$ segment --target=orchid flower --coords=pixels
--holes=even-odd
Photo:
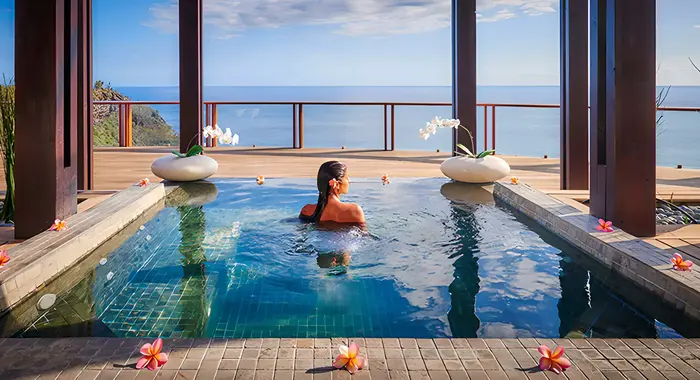
[[[239,139],[238,135],[231,132],[230,128],[227,128],[225,133],[221,134],[220,141],[225,144],[235,145],[238,143]]]
[[[359,356],[359,347],[356,343],[352,343],[348,346],[344,345],[339,346],[340,355],[336,356],[333,366],[338,369],[346,368],[352,375],[359,369],[361,369],[367,366],[367,360],[363,357]]]
[[[511,178],[511,183],[515,185],[518,185],[519,183],[519,182],[518,178],[514,177]]]
[[[563,357],[565,350],[563,346],[557,346],[554,351],[555,352],[550,351],[549,347],[545,345],[539,345],[538,350],[542,356],[539,362],[539,368],[543,371],[550,370],[558,374],[572,366],[569,360]]]
[[[419,132],[420,136],[425,140],[427,140],[430,136],[430,132],[426,130],[422,129],[420,129]]]
[[[611,221],[606,221],[603,219],[599,219],[598,221],[599,225],[595,227],[598,230],[604,232],[612,232],[613,230]]]
[[[265,178],[265,177],[261,175],[256,178],[256,181],[259,186],[260,185],[264,184]]]
[[[670,259],[670,260],[673,265],[673,269],[677,271],[691,271],[691,268],[693,264],[693,262],[689,260],[683,260],[682,256],[678,253],[674,253],[674,257]]]
[[[164,365],[168,361],[168,357],[166,353],[162,353],[161,351],[163,347],[163,342],[161,338],[157,338],[153,344],[146,343],[141,347],[140,352],[143,356],[137,361],[136,368],[139,369],[146,368],[153,371]]]
[[[150,180],[147,178],[143,178],[145,179],[141,179],[138,184],[141,187],[148,186],[150,184]]]
[[[222,129],[217,125],[214,126],[214,136],[212,137],[221,138],[224,134],[224,133]]]
[[[215,137],[215,130],[209,125],[208,125],[203,129],[202,134],[205,137]]]
[[[10,256],[8,255],[7,250],[0,250],[0,268],[4,267],[10,260]]]
[[[383,185],[391,184],[389,178],[387,174],[383,174],[381,178]]]
[[[62,220],[58,219],[56,219],[52,225],[49,230],[52,231],[60,231],[66,228],[66,222]]]

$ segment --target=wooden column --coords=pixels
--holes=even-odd
[[[452,0],[452,44],[453,66],[453,82],[452,86],[453,94],[452,106],[454,118],[460,119],[462,125],[469,129],[474,139],[474,145],[476,149],[477,139],[477,123],[476,106],[477,102],[476,85],[476,55],[477,51],[476,40],[476,0]],[[458,128],[453,136],[453,156],[459,142],[472,150],[472,142],[467,132],[463,128]]]
[[[589,171],[588,154],[588,80],[588,0],[561,0],[560,21],[561,64],[560,77],[560,118],[561,162],[560,169],[561,189],[578,190],[588,190]]]
[[[92,66],[92,0],[79,0],[78,65],[78,99],[80,110],[77,121],[78,151],[77,173],[79,190],[92,190],[94,186],[93,165],[93,125]]]
[[[656,115],[655,90],[656,0],[592,0],[591,9],[591,161],[591,214],[612,221],[618,227],[637,236],[655,236],[656,137],[655,128]]]
[[[77,211],[77,126],[78,112],[77,76],[78,0],[37,0],[33,1],[16,1],[15,7],[16,136],[15,147],[16,161],[15,174],[16,192],[15,237],[19,239],[29,238],[49,228],[54,219],[67,217]]]
[[[202,0],[179,0],[179,62],[180,80],[179,84],[180,102],[180,152],[185,153],[193,144],[202,144],[202,138],[200,133],[202,129],[202,32]]]

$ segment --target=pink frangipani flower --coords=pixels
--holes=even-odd
[[[161,338],[157,338],[153,344],[146,343],[141,347],[140,352],[143,356],[137,361],[136,368],[139,369],[146,368],[153,371],[164,365],[168,360],[167,354],[161,352],[163,346],[163,342]]]
[[[572,366],[569,360],[563,357],[565,350],[563,346],[557,346],[553,352],[545,345],[539,345],[538,350],[542,356],[539,362],[539,368],[543,371],[549,370],[557,374],[559,374]]]
[[[0,250],[0,268],[4,267],[10,260],[10,256],[8,255],[7,250]]]
[[[691,268],[693,264],[693,262],[689,260],[683,260],[682,256],[678,253],[675,253],[673,258],[670,260],[673,265],[673,269],[677,271],[691,271]]]
[[[334,367],[338,369],[344,368],[348,370],[352,375],[359,369],[366,367],[367,363],[366,358],[359,356],[359,347],[356,343],[352,343],[348,346],[344,345],[339,345],[340,354],[336,358],[333,364]]]
[[[606,221],[603,219],[599,219],[598,221],[599,225],[595,227],[598,230],[604,232],[612,232],[613,230],[611,221]]]

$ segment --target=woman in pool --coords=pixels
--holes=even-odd
[[[343,203],[340,199],[340,194],[348,194],[349,182],[348,171],[346,165],[337,161],[329,161],[322,164],[319,169],[317,177],[317,186],[319,193],[317,204],[308,204],[302,208],[299,218],[305,221],[312,222],[326,222],[345,223],[364,224],[365,220],[364,213],[359,205],[350,203]]]

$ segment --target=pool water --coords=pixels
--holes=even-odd
[[[200,184],[196,195],[183,204],[164,208],[103,260],[76,286],[61,293],[57,305],[15,336],[46,336],[52,333],[131,337],[350,337],[680,337],[673,328],[638,310],[606,286],[606,278],[597,277],[576,261],[572,248],[562,243],[548,244],[508,207],[495,203],[490,193],[481,188],[437,179],[399,179],[384,187],[379,178],[353,181],[350,193],[343,200],[360,203],[367,217],[367,233],[355,227],[329,231],[297,220],[302,205],[316,201],[315,180],[268,179],[262,187],[253,180],[217,180],[210,184]],[[56,326],[73,324],[72,320],[92,321],[88,330],[56,330]]]

